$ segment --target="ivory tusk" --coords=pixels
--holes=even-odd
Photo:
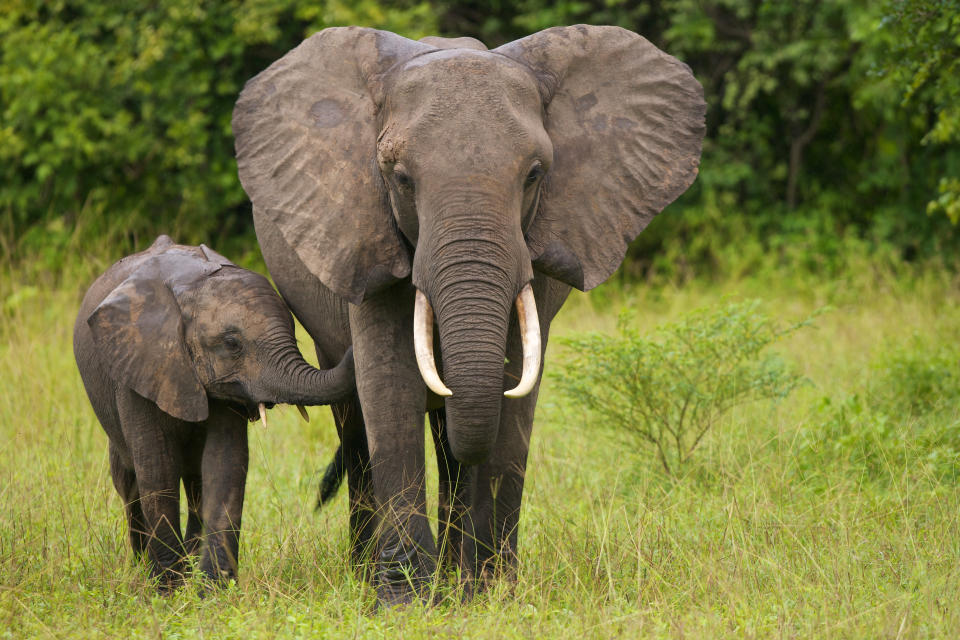
[[[258,404],[259,413],[264,429],[268,427],[266,411],[265,405],[262,402]]]
[[[437,371],[436,366],[433,347],[433,310],[425,294],[417,288],[414,315],[414,344],[417,363],[422,377],[427,387],[436,394],[442,397],[452,396],[452,391],[444,385]]]
[[[503,392],[507,398],[518,398],[526,396],[533,390],[538,378],[541,361],[541,340],[540,329],[535,300],[531,285],[527,283],[521,290],[515,301],[521,334],[523,355],[522,374],[519,384],[513,389]]]
[[[303,405],[297,404],[296,406],[301,416],[305,422],[309,423],[310,421],[309,415],[306,409]]]

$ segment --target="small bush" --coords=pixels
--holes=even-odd
[[[856,474],[880,480],[906,473],[912,476],[928,476],[939,482],[957,482],[960,478],[960,350],[952,343],[932,342],[917,335],[901,344],[886,345],[873,357],[869,370],[872,374],[858,390],[852,394],[823,398],[810,428],[803,428],[797,441],[797,464],[804,475],[816,473],[826,460],[841,464]]]
[[[754,301],[698,310],[676,322],[660,327],[652,338],[644,337],[621,316],[618,336],[591,334],[561,341],[572,354],[556,378],[572,399],[607,421],[610,427],[632,433],[655,448],[663,469],[670,475],[687,461],[703,438],[722,416],[735,406],[755,400],[783,398],[804,380],[776,356],[766,352],[767,347],[785,338],[809,321],[783,327],[757,311],[758,303]]]
[[[870,386],[872,401],[892,412],[920,416],[934,412],[960,400],[960,352],[953,343],[929,345],[919,336],[915,335],[908,344],[895,346],[886,350],[875,359],[873,368],[877,375]]]

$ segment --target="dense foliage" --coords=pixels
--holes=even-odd
[[[387,10],[374,1],[317,3],[300,0],[234,0],[226,3],[176,0],[105,3],[82,0],[43,2],[8,0],[0,2],[0,209],[8,215],[3,234],[8,252],[15,237],[31,253],[64,247],[76,232],[95,238],[106,236],[133,245],[148,243],[158,231],[175,231],[181,239],[197,242],[241,233],[249,224],[249,205],[237,179],[230,122],[233,104],[244,83],[310,33],[328,25],[369,24],[419,37],[434,32],[427,3],[402,2]]]
[[[635,30],[688,63],[703,84],[709,105],[708,126],[700,179],[662,221],[652,226],[633,248],[634,270],[722,265],[732,246],[739,257],[764,254],[826,266],[852,241],[899,252],[905,258],[952,255],[960,243],[955,225],[960,213],[960,13],[957,0],[840,0],[773,3],[756,0],[668,0],[658,3],[629,0],[525,0],[517,2],[462,0],[325,0],[258,0],[101,3],[88,0],[1,0],[0,5],[0,207],[6,220],[1,233],[5,253],[59,250],[80,238],[112,237],[140,246],[159,230],[170,230],[191,241],[249,238],[248,204],[237,180],[229,124],[232,104],[243,83],[307,34],[329,25],[360,24],[389,29],[414,38],[433,33],[476,36],[493,46],[551,25],[581,22],[616,24]]]
[[[960,14],[955,3],[948,0],[900,0],[893,5],[895,11],[886,17],[893,24],[890,48],[890,76],[901,86],[906,85],[902,105],[909,108],[915,104],[935,116],[926,124],[929,128],[920,143],[940,148],[960,144]],[[943,211],[956,224],[960,219],[960,166],[953,156],[948,172],[938,180],[940,197],[928,206],[929,212]]]
[[[480,2],[451,2],[441,21],[442,29],[471,33],[496,44],[554,24],[582,22],[615,24],[634,30],[689,64],[703,85],[709,108],[701,175],[694,188],[634,245],[635,264],[672,271],[687,263],[701,268],[717,263],[731,248],[741,260],[758,237],[754,253],[780,252],[791,262],[811,259],[815,266],[840,267],[832,262],[852,238],[899,251],[906,259],[957,249],[958,235],[943,210],[956,222],[958,180],[960,173],[960,89],[960,5],[954,0],[889,0],[872,4],[855,0],[801,0],[787,4],[754,0],[667,0],[661,3],[608,0],[552,2],[529,0],[521,3],[495,3],[496,11],[485,13]]]

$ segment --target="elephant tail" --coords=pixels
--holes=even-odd
[[[318,510],[335,496],[342,483],[343,478],[345,474],[345,468],[342,443],[336,451],[332,459],[328,465],[322,478],[319,486],[318,497],[316,508]]]

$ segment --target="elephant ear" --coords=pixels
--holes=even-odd
[[[181,310],[169,286],[160,275],[161,258],[152,258],[120,284],[96,307],[87,320],[97,347],[107,363],[110,378],[157,404],[160,409],[172,416],[185,421],[198,422],[207,419],[209,410],[206,393],[197,376],[186,348]]]
[[[376,161],[377,129],[375,95],[381,74],[395,64],[436,48],[386,32],[356,27],[329,28],[316,33],[248,82],[237,101],[232,120],[240,180],[253,203],[255,219],[271,221],[310,271],[329,289],[353,302],[360,302],[366,295],[410,273],[410,255],[389,210],[389,202]]]
[[[539,80],[545,106],[545,126],[554,146],[554,161],[542,187],[539,209],[526,236],[535,268],[582,290],[589,290],[607,279],[622,262],[628,245],[666,205],[682,194],[697,176],[704,127],[705,105],[702,88],[688,67],[638,35],[618,27],[581,25],[547,29],[493,50],[529,66]]]
[[[236,266],[235,264],[225,257],[204,244],[199,245],[200,249],[207,261],[212,262],[220,266]]]

